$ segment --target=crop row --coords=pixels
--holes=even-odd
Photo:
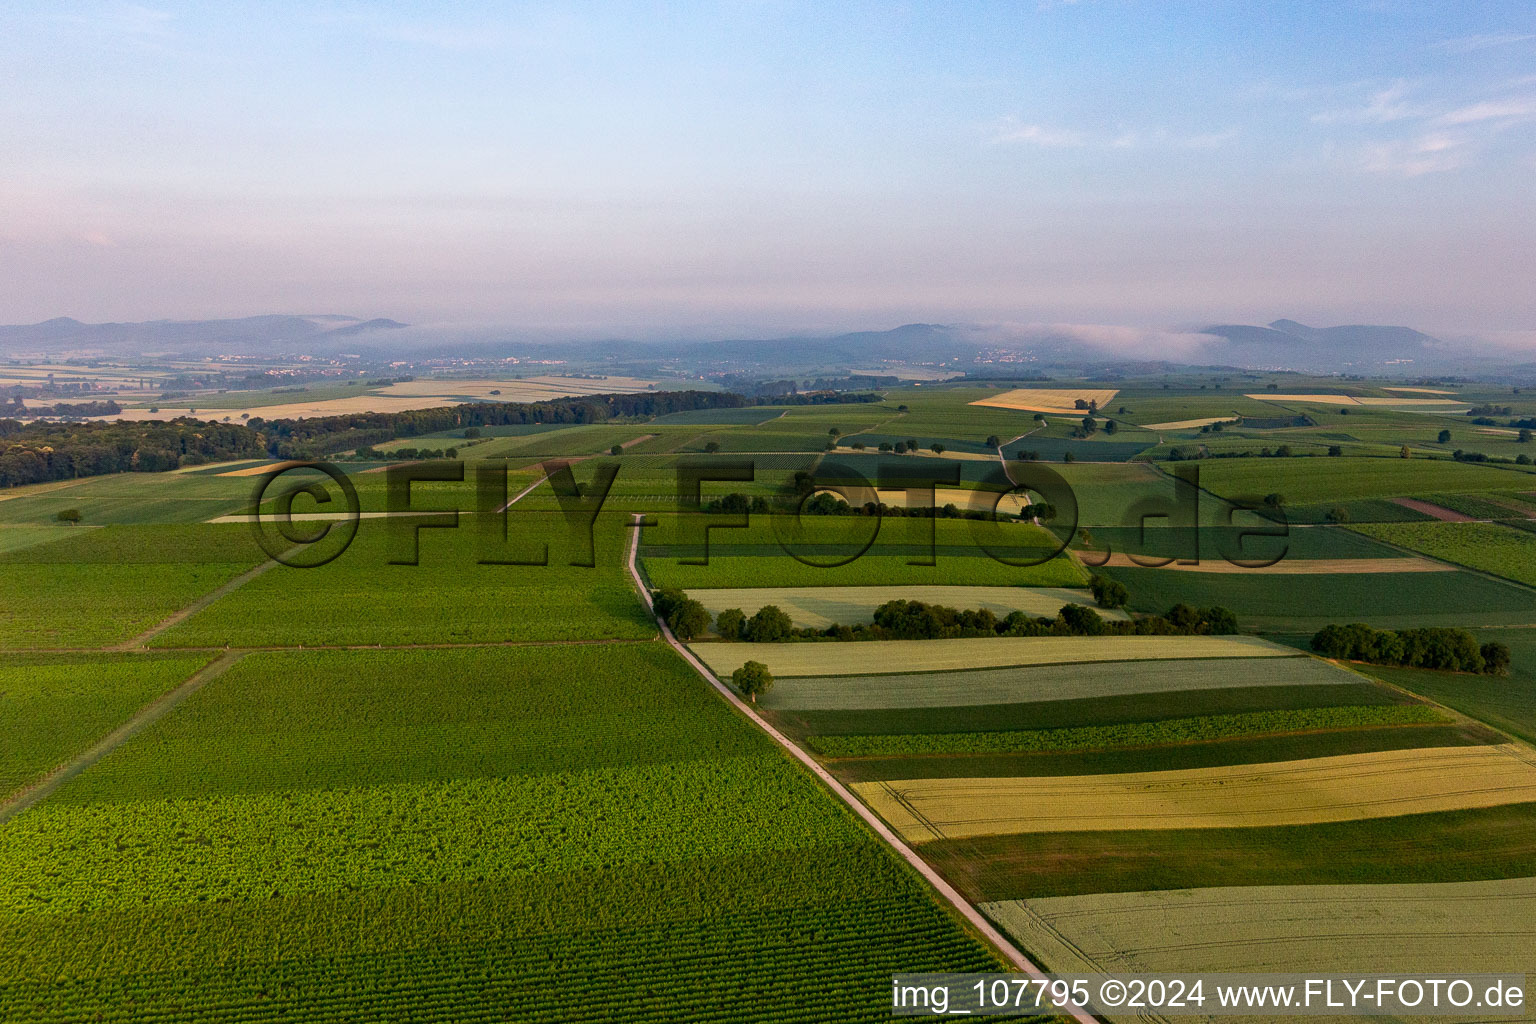
[[[762,753],[767,743],[739,722],[707,689],[680,676],[676,658],[661,645],[627,644],[421,650],[253,652],[137,739],[59,792],[57,802],[74,803],[205,796],[295,788],[350,787],[688,760]]]
[[[258,1021],[302,1016],[307,1020],[389,1019],[396,1020],[550,1019],[835,1021],[883,1019],[889,973],[917,969],[988,970],[996,963],[924,898],[910,894],[701,916],[659,930],[648,927],[574,931],[453,946],[434,945],[354,956],[291,957],[264,963],[235,963],[158,973],[127,972],[72,979],[53,978],[0,984],[0,1015],[11,1021],[52,1021],[90,1015],[92,1019],[149,1021],[197,1018]]]

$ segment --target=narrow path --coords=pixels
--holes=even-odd
[[[46,798],[69,780],[96,763],[117,747],[162,717],[210,681],[218,677],[244,656],[245,652],[230,651],[224,653],[198,671],[177,687],[145,705],[127,721],[82,753],[0,804],[0,825]]]
[[[667,643],[731,704],[797,760],[803,764],[901,856],[990,943],[1016,968],[1032,978],[1042,978],[1047,975],[1035,964],[893,831],[817,761],[757,714],[756,710],[716,677],[686,646],[679,642],[666,623],[658,617],[657,623]],[[641,529],[637,514],[627,561],[630,576],[647,608],[652,609],[651,596],[638,571],[637,558]],[[1096,1019],[1085,1011],[1075,1010],[1069,1015],[1082,1024],[1096,1024]]]
[[[109,651],[130,651],[144,647],[151,639],[207,607],[212,603],[265,573],[280,563],[270,558],[239,575],[166,618],[143,633],[118,645],[104,648]]]

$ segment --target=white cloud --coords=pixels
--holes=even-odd
[[[1154,148],[1215,149],[1235,137],[1235,132],[1229,131],[1182,135],[1159,129],[1148,131],[1125,130],[1114,134],[1096,134],[1050,127],[1035,123],[1028,123],[1011,116],[998,123],[991,140],[998,144],[1021,143],[1048,148],[1094,147],[1119,149]]]
[[[1014,117],[1010,116],[1003,119],[997,126],[992,138],[992,142],[1001,144],[1016,143],[1024,143],[1048,148],[1071,147],[1083,145],[1085,141],[1080,133],[1055,129],[1033,123],[1025,123]]]
[[[1536,96],[1525,96],[1484,101],[1458,108],[1441,115],[1435,119],[1437,123],[1447,125],[1464,125],[1496,120],[1515,120],[1536,117]]]
[[[1439,48],[1461,53],[1467,53],[1504,46],[1536,41],[1536,34],[1489,33],[1472,35],[1445,40],[1438,44]]]
[[[1405,81],[1399,80],[1387,87],[1376,91],[1370,95],[1364,105],[1348,109],[1325,111],[1314,114],[1311,119],[1315,123],[1325,124],[1346,123],[1387,123],[1421,116],[1422,111],[1404,101],[1411,89]]]
[[[1431,132],[1410,140],[1399,140],[1366,145],[1360,152],[1360,167],[1367,172],[1402,177],[1416,177],[1453,170],[1465,166],[1469,162],[1470,154],[1466,140],[1439,133]]]

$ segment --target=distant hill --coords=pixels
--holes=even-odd
[[[8,357],[43,355],[135,355],[169,353],[258,353],[276,350],[308,353],[324,347],[329,340],[404,328],[408,326],[389,319],[368,319],[330,314],[309,316],[276,314],[233,319],[176,321],[166,320],[132,323],[84,323],[66,316],[31,325],[0,326],[0,354]]]
[[[1276,366],[1312,370],[1379,369],[1389,363],[1435,364],[1446,355],[1441,340],[1404,326],[1350,325],[1321,328],[1311,327],[1290,319],[1279,319],[1264,327],[1228,324],[1207,326],[1200,331],[1226,340],[1226,346],[1214,346],[1208,351],[1213,360],[1251,366]]]

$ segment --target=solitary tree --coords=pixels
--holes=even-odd
[[[1339,445],[1329,445],[1327,454],[1331,457],[1340,457],[1343,453],[1342,447]]]
[[[1328,522],[1341,524],[1350,522],[1351,517],[1348,508],[1341,506],[1335,506],[1325,515]]]
[[[704,450],[707,453],[716,453],[721,450],[721,446],[720,442],[711,440],[705,443]]]
[[[774,680],[766,665],[750,659],[732,673],[732,681],[737,690],[743,695],[749,697],[754,704],[757,702],[757,694],[766,692],[772,688]]]
[[[947,448],[941,443],[936,442],[929,447],[931,451],[936,454],[942,454]]]
[[[1439,433],[1437,438],[1438,442],[1442,444],[1449,443],[1451,439],[1451,432],[1447,429],[1442,429]]]
[[[1105,576],[1096,574],[1091,578],[1090,589],[1098,606],[1108,609],[1120,608],[1125,605],[1128,599],[1128,592],[1125,586],[1118,581]]]
[[[610,454],[614,456],[618,456],[622,454],[623,449],[622,445],[615,443],[610,450]]]
[[[829,428],[828,433],[831,437],[835,438],[841,436],[841,432],[839,428],[834,426],[834,427]]]
[[[1282,493],[1273,492],[1263,497],[1263,504],[1269,508],[1279,508],[1285,504],[1285,499]]]
[[[1070,463],[1075,462],[1075,454],[1071,451],[1066,451],[1063,456],[1063,463]]]
[[[1000,446],[1001,440],[999,436],[994,434],[987,437],[985,441],[986,447],[996,448]]]
[[[1531,443],[1533,436],[1531,429],[1522,428],[1519,432],[1516,440],[1520,443]]]
[[[71,508],[59,511],[56,515],[56,521],[72,524],[80,523],[82,517],[80,510]]]

